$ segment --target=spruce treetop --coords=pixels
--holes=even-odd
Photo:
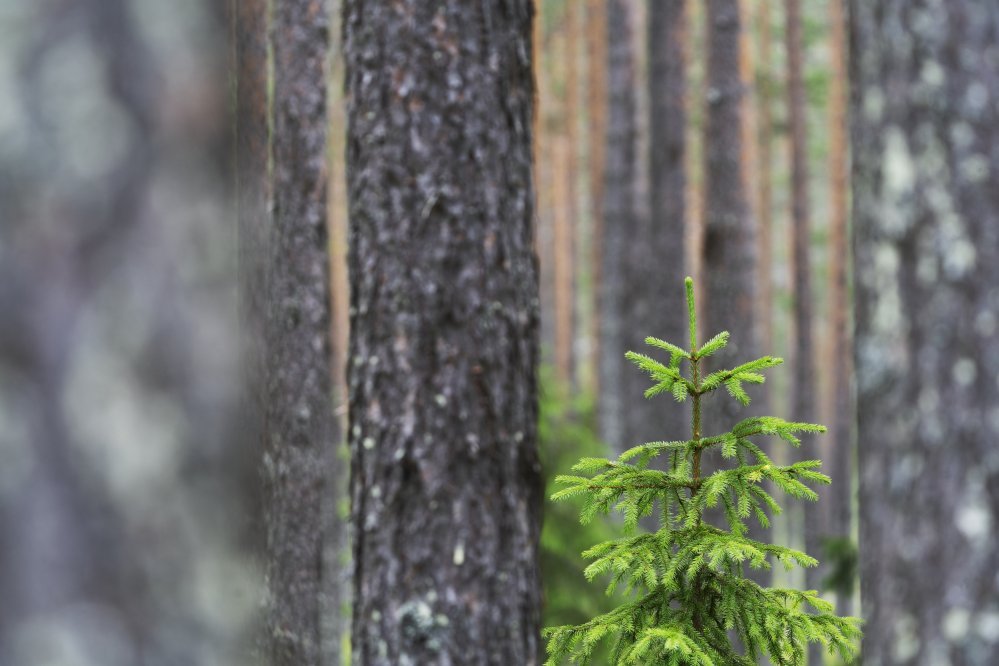
[[[555,479],[563,486],[552,499],[581,498],[581,522],[588,523],[598,514],[620,511],[630,536],[597,544],[583,554],[593,562],[585,569],[586,578],[609,577],[608,593],[619,588],[632,593],[632,600],[583,624],[548,628],[548,666],[565,662],[589,664],[598,643],[611,641],[611,663],[674,666],[754,665],[764,654],[775,666],[804,666],[809,642],[819,642],[845,660],[853,658],[861,634],[859,618],[835,616],[832,606],[813,591],[761,586],[745,576],[744,566],[768,570],[773,560],[787,568],[816,566],[819,562],[801,551],[748,539],[746,522],[753,519],[765,528],[782,509],[763,482],[792,497],[814,501],[819,498],[810,485],[830,483],[815,459],[777,466],[754,440],[771,435],[797,448],[800,434],[825,432],[821,425],[791,422],[775,417],[747,417],[726,432],[704,434],[700,401],[720,387],[744,406],[751,401],[743,385],[764,383],[761,371],[782,364],[781,358],[767,356],[727,369],[704,374],[703,360],[726,346],[730,334],[724,331],[698,346],[692,279],[686,279],[690,341],[688,348],[650,336],[645,344],[669,354],[668,364],[632,351],[625,356],[651,377],[652,385],[644,394],[649,398],[666,393],[679,402],[691,401],[691,436],[687,439],[644,443],[622,453],[617,460],[584,457],[572,469],[579,474]],[[660,528],[654,533],[635,533],[640,519],[652,513],[655,501],[660,502]],[[732,465],[709,472],[702,468],[702,455],[714,448]],[[724,525],[712,525],[705,517],[706,510],[720,506]],[[665,471],[649,467],[651,460],[666,455]]]

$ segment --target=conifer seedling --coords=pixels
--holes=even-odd
[[[748,539],[747,521],[754,518],[765,528],[781,508],[762,483],[766,482],[790,497],[815,501],[819,498],[808,484],[828,484],[830,479],[818,471],[820,460],[808,460],[784,466],[775,464],[755,440],[771,435],[797,448],[800,433],[822,433],[825,427],[767,416],[746,418],[727,431],[712,435],[702,422],[702,401],[721,387],[744,407],[750,400],[742,385],[763,383],[761,371],[781,364],[783,360],[768,356],[728,369],[705,373],[703,360],[726,346],[730,334],[725,331],[698,346],[692,279],[686,279],[690,348],[650,337],[644,342],[669,354],[668,364],[631,351],[626,357],[652,377],[653,385],[645,393],[647,399],[664,393],[692,405],[692,431],[689,439],[641,444],[621,454],[618,459],[584,458],[572,468],[580,475],[556,478],[564,486],[552,499],[583,498],[581,521],[586,524],[598,514],[620,511],[630,536],[598,544],[583,554],[593,562],[585,569],[586,578],[610,577],[609,592],[619,587],[633,594],[628,602],[583,624],[547,628],[549,666],[565,662],[589,664],[596,646],[604,640],[611,641],[610,664],[660,666],[752,666],[764,655],[776,666],[805,665],[808,643],[819,642],[848,662],[861,635],[859,618],[835,616],[832,606],[813,591],[762,587],[745,575],[745,566],[768,570],[772,560],[788,568],[817,566],[817,561],[801,551]],[[661,508],[660,527],[655,533],[635,533],[640,519],[652,513],[656,500]],[[702,468],[702,458],[708,449],[719,449],[725,465],[712,471]],[[719,506],[724,525],[711,525],[704,512]],[[667,456],[666,472],[649,466],[657,456]]]

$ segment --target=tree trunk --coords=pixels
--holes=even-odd
[[[810,220],[805,89],[803,59],[801,0],[786,0],[787,103],[790,130],[791,196],[791,221],[790,284],[793,297],[791,361],[792,369],[791,396],[791,414],[794,421],[813,423],[816,417],[815,381],[810,250]],[[804,534],[805,551],[821,560],[821,522],[817,505],[809,504],[800,507],[796,517]],[[817,458],[815,436],[802,436],[802,446],[791,455],[798,460]],[[806,570],[807,589],[819,589],[825,570],[815,567]],[[820,657],[822,650],[820,645],[811,645],[808,650],[813,662]]]
[[[602,282],[602,254],[604,195],[604,173],[606,142],[608,93],[607,88],[607,12],[604,0],[587,0],[586,14],[587,74],[587,97],[588,125],[587,142],[588,154],[587,169],[590,209],[593,222],[591,228],[589,262],[592,298],[591,311],[589,368],[591,381],[588,386],[591,395],[599,395],[601,390],[600,383],[601,347],[603,343],[601,336],[602,316],[599,293]]]
[[[537,270],[532,248],[532,4],[526,0],[502,2],[403,2],[395,6],[350,0],[344,6],[349,105],[348,188],[350,194],[351,346],[349,374],[352,520],[354,540],[355,590],[352,650],[355,664],[538,664],[540,599],[537,554],[541,499],[540,472],[536,448]]]
[[[686,149],[687,99],[686,58],[688,22],[686,0],[649,0],[648,5],[648,23],[650,126],[650,225],[647,238],[631,240],[631,248],[641,257],[629,282],[632,289],[639,290],[648,303],[643,320],[633,322],[634,330],[629,332],[628,349],[645,352],[644,338],[651,335],[683,346],[686,337],[684,277],[689,269],[685,262],[686,206]],[[629,446],[649,441],[685,438],[690,428],[686,410],[676,405],[663,405],[661,401],[645,401],[638,395],[628,395],[625,400],[636,407],[631,410]],[[648,378],[633,368],[628,368],[644,391]]]
[[[853,403],[851,337],[848,300],[849,280],[847,268],[848,203],[847,122],[846,21],[844,0],[830,0],[830,6],[832,74],[829,119],[829,181],[831,209],[829,251],[830,257],[828,281],[829,305],[828,329],[830,342],[825,370],[831,378],[826,411],[829,434],[824,437],[822,458],[834,485],[823,496],[823,534],[839,539],[851,539],[852,498],[854,485],[852,464],[854,411]],[[851,614],[853,590],[840,589],[838,593],[837,612],[843,615]]]
[[[708,0],[708,40],[707,120],[705,136],[705,228],[703,254],[703,274],[706,288],[703,329],[707,337],[723,330],[731,331],[733,337],[727,348],[711,358],[711,368],[716,369],[752,358],[758,353],[756,322],[756,234],[745,185],[742,143],[743,86],[739,66],[741,20],[738,0]],[[747,415],[734,400],[720,397],[705,406],[714,416],[704,416],[724,428]]]
[[[242,352],[241,357],[241,439],[249,450],[241,458],[240,475],[245,476],[246,500],[250,516],[261,516],[263,511],[258,464],[263,452],[264,432],[264,413],[266,405],[265,332],[267,306],[266,277],[268,234],[267,203],[269,188],[267,169],[269,151],[267,73],[267,16],[265,0],[247,0],[233,4],[234,62],[236,81],[235,112],[235,138],[236,199],[238,222],[238,266]],[[247,526],[251,543],[262,550],[266,536],[258,520]]]
[[[329,498],[336,496],[331,480],[336,430],[332,413],[329,264],[326,223],[327,159],[326,95],[328,48],[328,14],[316,0],[283,0],[275,5],[273,30],[274,102],[273,172],[274,226],[269,249],[267,348],[268,365],[266,426],[267,442],[264,470],[266,487],[269,602],[267,635],[273,665],[311,666],[321,663],[321,623],[326,587],[323,558],[327,535]]]
[[[999,463],[995,443],[999,428],[999,338],[999,188],[995,185],[999,167],[999,84],[993,55],[999,35],[999,5],[981,0],[959,0],[923,5],[901,0],[857,0],[851,4],[853,149],[856,291],[856,349],[861,517],[862,597],[865,619],[864,664],[993,664],[999,647],[997,580],[999,557],[994,528],[999,515]]]
[[[627,331],[635,295],[629,288],[627,265],[639,231],[638,214],[636,210],[636,126],[635,69],[632,46],[631,7],[629,0],[607,0],[608,100],[604,179],[599,295],[600,311],[600,375],[599,418],[601,437],[613,450],[622,451],[630,447],[626,404],[642,398],[628,395],[630,373],[641,374],[630,367],[625,367],[626,340],[631,332]]]
[[[765,353],[774,353],[773,319],[774,315],[773,290],[773,163],[774,125],[772,103],[771,71],[773,67],[772,46],[771,7],[770,0],[760,0],[757,6],[757,32],[759,54],[758,59],[760,70],[763,74],[761,83],[758,87],[756,98],[759,122],[757,139],[759,146],[757,167],[758,173],[757,184],[759,188],[757,214],[759,230],[759,287],[758,291],[760,346]]]

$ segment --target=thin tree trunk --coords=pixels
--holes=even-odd
[[[623,450],[632,445],[627,439],[628,421],[624,418],[628,380],[625,373],[638,372],[625,366],[625,328],[634,296],[628,289],[627,265],[632,244],[638,233],[638,215],[636,209],[636,130],[635,70],[632,41],[631,3],[627,0],[607,0],[608,107],[604,173],[603,220],[601,241],[600,320],[600,386],[599,417],[601,437],[614,450]]]
[[[537,48],[534,71],[536,79],[536,134],[534,140],[536,151],[535,174],[537,205],[536,247],[539,258],[541,362],[547,366],[556,367],[558,313],[556,256],[557,252],[556,229],[556,214],[559,203],[557,191],[560,177],[555,160],[557,149],[560,100],[558,83],[559,67],[562,63],[557,47],[560,41],[560,24],[545,21],[546,13],[542,11],[537,18],[532,35]]]
[[[570,388],[573,380],[574,310],[575,293],[574,284],[574,208],[571,202],[573,197],[571,144],[567,133],[552,138],[552,158],[554,180],[552,217],[554,304],[554,327],[555,331],[554,356],[556,375],[561,387]],[[563,122],[569,122],[567,114],[562,117]]]
[[[608,64],[607,55],[607,20],[606,0],[588,0],[586,12],[587,74],[587,103],[589,126],[587,138],[588,154],[588,179],[590,210],[592,220],[589,261],[590,266],[592,295],[590,337],[590,394],[596,395],[600,394],[600,365],[602,340],[601,331],[602,311],[599,297],[602,281],[602,254],[604,195],[604,178],[608,98],[606,77]]]
[[[791,413],[795,421],[813,423],[816,417],[816,383],[814,363],[810,246],[810,214],[807,147],[806,108],[803,61],[801,1],[786,0],[787,99],[790,130],[791,172],[791,251],[790,255],[791,285],[793,296]],[[816,557],[821,557],[821,521],[818,506],[808,505],[800,508],[806,551]],[[799,450],[794,454],[797,459],[813,459],[818,453],[814,448],[816,441],[813,436],[804,436]],[[814,589],[820,588],[824,569],[811,568],[806,571],[807,588]],[[810,646],[809,652],[814,662],[822,653],[821,646]]]
[[[643,291],[649,305],[645,321],[633,322],[636,329],[631,336],[631,348],[642,352],[641,340],[650,335],[683,345],[686,329],[682,314],[685,310],[684,278],[689,268],[685,259],[686,209],[687,42],[688,20],[686,0],[649,0],[648,5],[648,24],[650,124],[650,227],[648,237],[631,243],[642,258],[630,282],[632,287]],[[628,397],[639,406],[634,411],[631,444],[657,440],[683,438],[690,428],[685,410],[677,406],[665,406],[658,401],[640,401],[636,396]],[[645,383],[646,378],[635,370],[629,369]]]
[[[759,324],[761,349],[768,354],[774,352],[773,320],[773,242],[772,238],[773,220],[773,141],[774,127],[772,101],[771,73],[773,68],[771,14],[770,0],[761,0],[757,6],[757,33],[760,70],[764,73],[762,83],[757,90],[757,102],[759,125],[758,143],[759,147],[757,167],[759,194],[758,216],[759,226]]]
[[[852,465],[854,412],[852,379],[853,371],[848,298],[849,278],[847,267],[848,207],[847,118],[847,72],[845,0],[831,0],[829,6],[832,77],[830,92],[829,131],[829,180],[831,208],[829,251],[830,259],[828,280],[829,308],[828,326],[830,343],[825,367],[830,376],[829,403],[827,407],[829,433],[826,437],[823,458],[833,483],[823,500],[825,516],[823,534],[840,539],[851,539],[852,498],[854,485]],[[839,590],[837,612],[843,615],[850,615],[852,607],[853,590]]]
[[[999,4],[977,0],[954,0],[922,6],[903,0],[857,0],[851,6],[852,121],[856,341],[862,584],[865,664],[955,664],[979,666],[996,663],[998,551],[995,526],[999,513],[999,459],[996,454],[999,359],[999,190],[996,186],[999,164],[999,75],[990,56],[999,38]]]
[[[404,2],[397,8],[354,0],[344,3],[349,104],[348,161],[351,243],[350,447],[355,589],[352,653],[355,664],[539,664],[539,583],[537,553],[541,499],[540,472],[536,448],[537,276],[532,244],[532,4],[528,2]]]
[[[733,333],[733,340],[727,349],[711,359],[713,368],[727,367],[734,361],[753,357],[759,352],[755,322],[756,292],[756,233],[745,187],[742,141],[744,88],[739,69],[741,19],[738,0],[708,0],[708,42],[707,102],[708,112],[705,136],[705,222],[703,271],[705,284],[704,329],[709,336],[724,329]],[[746,416],[735,401],[720,398],[708,404],[724,425]]]
[[[326,539],[328,498],[334,496],[332,469],[336,428],[332,413],[330,294],[326,196],[328,182],[326,97],[328,53],[328,14],[316,0],[283,0],[275,5],[273,32],[274,87],[273,190],[274,226],[269,249],[267,348],[267,445],[264,469],[266,486],[269,602],[268,635],[272,664],[308,666],[321,663],[323,594],[327,591],[323,561]]]

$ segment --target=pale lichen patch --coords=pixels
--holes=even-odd
[[[968,635],[971,625],[970,620],[972,615],[966,608],[950,608],[944,616],[941,629],[944,637],[949,641],[955,642],[961,641]]]
[[[892,648],[893,657],[898,662],[907,662],[916,656],[919,652],[921,645],[917,629],[916,619],[908,613],[900,613],[894,623],[894,640]]]
[[[957,386],[966,387],[973,383],[977,375],[977,369],[973,360],[966,357],[962,357],[956,361],[952,368],[952,376]]]

